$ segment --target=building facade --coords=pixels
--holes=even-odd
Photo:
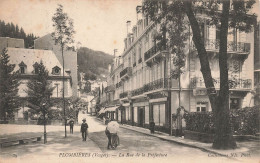
[[[69,73],[71,77],[72,81],[72,95],[75,97],[79,96],[78,95],[78,90],[77,63],[77,52],[70,50],[64,50],[64,66],[66,73]],[[56,45],[55,46],[55,42],[52,37],[51,34],[48,34],[35,40],[34,41],[34,48],[36,49],[49,50],[53,51],[53,52],[60,63],[62,66],[62,57],[61,50],[60,46]]]
[[[0,38],[1,42],[0,43],[2,45],[1,48],[7,48],[7,53],[9,56],[10,64],[15,64],[14,72],[19,71],[19,80],[20,84],[18,88],[18,96],[25,99],[25,102],[28,95],[27,92],[27,83],[33,76],[37,74],[37,70],[35,67],[36,64],[43,63],[49,73],[49,79],[51,83],[51,86],[55,88],[52,93],[51,98],[62,98],[63,83],[63,78],[62,74],[63,68],[53,51],[49,50],[33,49],[24,49],[24,42],[22,39],[8,38]],[[71,97],[73,93],[72,86],[72,78],[70,72],[65,70],[64,83],[64,92],[65,98]],[[18,110],[18,111],[15,115],[15,119],[23,118],[23,112],[28,110],[30,107],[25,103]],[[6,45],[7,40],[9,43]],[[10,44],[10,39],[12,43]]]
[[[179,103],[187,110],[191,112],[201,112],[212,111],[200,68],[200,62],[196,50],[192,41],[192,36],[187,40],[185,50],[186,59],[185,63],[184,72],[181,76],[180,80],[171,78],[171,71],[175,68],[173,64],[174,54],[170,54],[167,49],[154,39],[159,28],[145,16],[138,16],[137,24],[132,28],[132,32],[127,34],[125,41],[125,49],[122,55],[115,58],[110,70],[110,75],[107,80],[109,85],[105,89],[107,93],[103,95],[105,107],[118,106],[122,106],[115,110],[119,122],[144,127],[148,127],[150,121],[154,120],[157,130],[169,132],[171,124],[171,115],[176,114]],[[250,91],[253,89],[254,83],[253,79],[254,73],[254,67],[252,63],[254,63],[254,36],[253,31],[249,33],[240,32],[233,29],[229,29],[228,42],[228,58],[229,78],[233,81],[230,85],[230,110],[239,109],[250,105],[252,98]],[[205,47],[208,53],[211,70],[214,80],[217,93],[220,85],[218,60],[219,40],[219,32],[218,28],[209,25],[207,18],[202,15],[198,15],[202,18],[200,25],[203,35],[205,43]]]

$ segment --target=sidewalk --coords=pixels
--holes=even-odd
[[[237,159],[244,158],[259,158],[260,151],[259,146],[260,146],[260,142],[256,140],[255,141],[251,141],[237,142],[237,144],[238,148],[234,150],[217,150],[212,148],[212,143],[204,143],[188,139],[186,139],[179,137],[169,136],[168,134],[156,131],[155,134],[151,134],[149,129],[123,124],[124,125],[120,125],[120,127],[141,133],[151,136],[174,143],[194,148],[196,148],[209,153],[209,156],[216,157],[229,157]]]

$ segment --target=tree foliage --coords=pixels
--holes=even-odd
[[[50,107],[53,106],[53,103],[51,103],[50,96],[51,96],[53,91],[56,88],[51,86],[51,81],[48,80],[49,77],[48,72],[42,62],[38,63],[35,63],[34,68],[38,70],[38,73],[31,77],[32,78],[28,81],[27,86],[28,89],[26,91],[28,94],[28,101],[30,108],[34,110],[35,111],[34,113],[40,115],[38,114],[43,114],[44,110],[46,114],[46,115],[50,114]]]
[[[38,38],[37,36],[36,36],[32,33],[27,34],[25,33],[23,28],[21,28],[17,25],[15,25],[12,23],[7,23],[7,24],[3,21],[0,20],[0,37],[6,37],[17,38],[24,39],[25,48],[33,48],[34,46],[34,40]]]
[[[187,0],[164,0],[160,1],[150,0],[145,0],[143,4],[143,12],[150,17],[152,21],[161,27],[159,32],[163,33],[166,29],[167,33],[167,37],[166,41],[168,45],[170,53],[172,53],[180,59],[186,57],[180,57],[184,55],[183,50],[189,34],[186,27],[191,27],[192,37],[201,65],[201,70],[209,96],[209,98],[215,119],[214,121],[216,130],[213,146],[215,148],[227,149],[228,148],[235,148],[236,144],[233,139],[229,123],[229,86],[227,62],[227,40],[228,28],[234,28],[241,31],[249,32],[253,26],[255,19],[254,15],[248,15],[248,12],[252,7],[255,2],[254,0],[242,1],[244,0],[233,0],[231,4],[229,0],[210,0],[212,1],[195,0],[191,1]],[[220,31],[219,56],[220,78],[220,91],[218,95],[211,92],[216,92],[214,85],[208,58],[204,43],[204,39],[200,25],[206,20],[210,23],[209,24],[217,27]],[[180,68],[182,62],[175,62]],[[201,13],[207,16],[205,17],[200,17]]]
[[[11,119],[14,117],[14,113],[18,107],[19,106],[19,102],[18,93],[19,82],[17,78],[18,73],[14,71],[15,65],[9,63],[9,57],[7,53],[7,49],[4,48],[0,56],[0,119],[6,121],[7,119]]]
[[[61,50],[64,50],[64,48],[69,49],[70,49],[74,46],[71,45],[74,43],[74,36],[75,32],[74,29],[73,20],[67,16],[69,15],[63,11],[63,6],[59,4],[57,10],[56,8],[56,12],[52,18],[53,23],[53,27],[55,28],[54,32],[52,32],[52,36],[54,39],[56,44],[60,45],[61,46]]]

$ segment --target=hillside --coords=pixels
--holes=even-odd
[[[78,67],[79,72],[84,72],[86,75],[86,80],[90,79],[95,80],[95,77],[99,78],[97,79],[105,80],[105,77],[103,76],[107,76],[109,74],[108,69],[108,65],[112,63],[113,59],[113,56],[103,52],[99,51],[95,51],[86,47],[82,47],[78,50],[77,55],[77,57],[79,68]]]

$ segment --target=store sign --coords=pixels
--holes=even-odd
[[[193,94],[194,96],[198,96],[207,95],[207,89],[205,88],[202,88],[198,89],[193,89]]]

